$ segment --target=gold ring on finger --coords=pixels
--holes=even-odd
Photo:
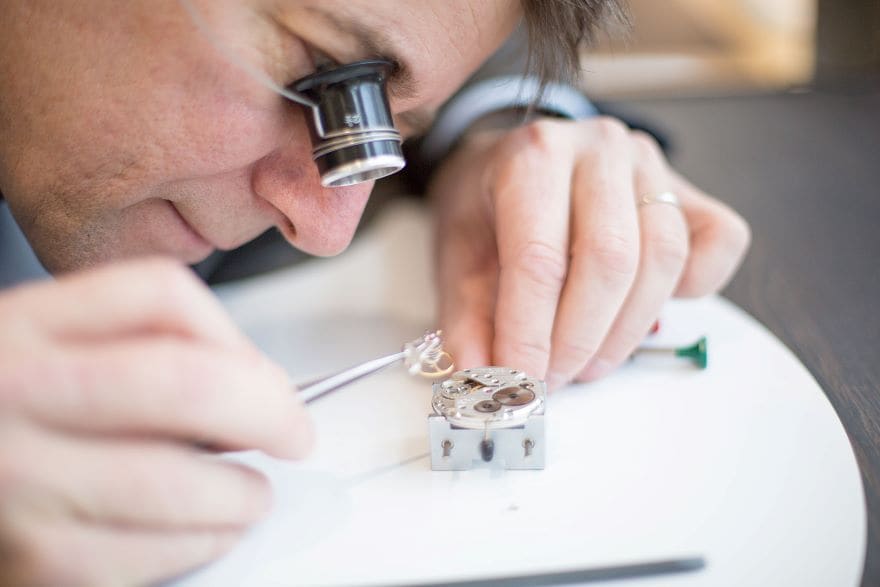
[[[643,195],[637,199],[637,206],[640,207],[655,204],[668,204],[680,209],[681,208],[681,204],[677,195],[669,191],[659,193]]]

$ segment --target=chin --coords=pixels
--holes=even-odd
[[[102,265],[153,256],[169,257],[188,265],[196,264],[206,259],[215,249],[207,243],[179,243],[171,239],[164,241],[150,242],[154,239],[140,240],[129,234],[126,239],[107,239],[97,244],[89,239],[68,239],[59,244],[58,239],[49,246],[34,246],[34,250],[40,262],[47,271],[54,275],[83,270]]]

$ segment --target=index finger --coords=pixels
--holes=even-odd
[[[570,190],[573,161],[570,150],[558,147],[560,134],[566,131],[561,125],[543,120],[520,129],[511,135],[513,154],[494,176],[494,192],[499,272],[493,351],[495,363],[516,368],[539,377],[545,377],[551,350],[551,340],[556,312],[568,265]]]
[[[11,291],[6,300],[10,307],[11,321],[5,325],[8,333],[27,336],[39,336],[44,333],[69,339],[98,340],[132,334],[164,334],[199,340],[221,346],[236,348],[251,347],[251,343],[237,327],[208,288],[199,282],[188,268],[169,259],[152,258],[138,261],[114,264],[63,276],[56,281],[22,286]]]
[[[292,390],[284,370],[259,355],[219,349],[180,340],[154,338],[76,347],[61,353],[46,354],[21,368],[26,371],[38,368],[41,377],[31,377],[32,385],[17,392],[13,405],[53,428],[85,433],[159,438],[220,447],[226,450],[258,449],[283,458],[299,458],[309,451],[312,441],[311,422],[300,399]]]

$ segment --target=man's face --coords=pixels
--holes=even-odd
[[[168,254],[188,262],[198,262],[216,248],[232,249],[275,225],[293,245],[313,254],[335,254],[348,245],[373,183],[335,189],[323,188],[313,161],[302,108],[283,99],[230,62],[205,34],[199,31],[177,0],[87,0],[75,3],[46,0],[16,0],[0,6],[0,21],[7,23],[0,50],[0,189],[43,263],[52,271],[70,270],[106,260],[150,253]],[[398,57],[404,70],[389,82],[390,103],[404,135],[451,94],[507,36],[520,16],[516,0],[192,0],[218,40],[243,59],[267,73],[280,86],[312,72],[321,54],[342,63],[378,56],[376,50]]]

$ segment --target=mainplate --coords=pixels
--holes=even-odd
[[[522,426],[532,413],[542,411],[544,400],[544,384],[518,370],[502,367],[482,367],[455,372],[449,379],[435,384],[432,405],[436,414],[443,416],[454,426],[472,429],[494,429]]]

